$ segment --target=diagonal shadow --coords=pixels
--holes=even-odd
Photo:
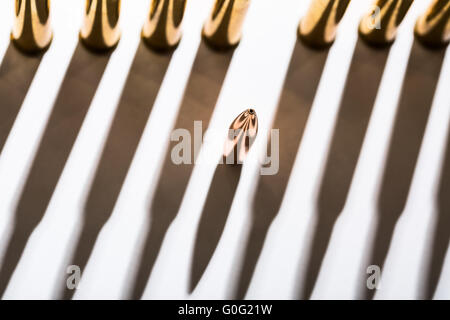
[[[424,48],[416,40],[413,44],[405,76],[389,148],[378,200],[378,219],[369,265],[377,265],[383,270],[384,263],[390,246],[395,226],[405,207],[411,183],[423,138],[439,76],[444,56],[445,50],[431,50]],[[364,287],[363,292],[365,299],[372,299],[375,292]]]
[[[441,274],[447,250],[448,250],[450,239],[450,196],[449,198],[450,190],[450,136],[449,134],[446,151],[437,200],[438,206],[438,216],[433,239],[433,247],[430,261],[428,261],[428,267],[425,288],[425,299],[433,299]]]
[[[261,253],[269,227],[279,211],[284,194],[298,151],[316,92],[328,54],[328,50],[318,51],[309,49],[298,40],[293,51],[273,126],[274,129],[279,129],[279,172],[274,175],[262,175],[259,180],[253,202],[251,229],[244,253],[244,257],[234,298],[243,299],[246,293],[258,259]]]
[[[121,96],[97,170],[85,205],[82,224],[82,229],[77,246],[72,257],[71,264],[79,266],[81,270],[84,270],[95,244],[97,238],[101,230],[111,215],[132,161],[150,114],[171,59],[172,53],[156,53],[150,50],[141,42],[138,48]],[[71,299],[75,290],[69,290],[64,282],[63,299]]]
[[[44,54],[32,55],[26,55],[22,53],[10,42],[0,67],[0,155],[17,116],[36,72]]]
[[[187,164],[175,165],[171,159],[171,151],[178,142],[171,141],[169,146],[150,209],[150,224],[149,229],[140,258],[139,268],[135,277],[131,295],[132,299],[140,299],[147,283],[166,233],[178,211],[193,169],[194,164]],[[192,133],[195,121],[202,121],[203,130],[207,129],[211,115],[217,102],[227,71],[233,55],[233,51],[224,52],[216,52],[210,49],[202,42],[199,48],[181,105],[175,127],[185,129]]]
[[[78,44],[66,73],[43,135],[16,209],[12,236],[9,241],[0,271],[0,297],[4,293],[10,278],[18,263],[29,237],[43,217],[77,136],[108,61],[109,55],[97,55],[90,52],[80,44]]]
[[[447,148],[444,160],[444,166],[442,171],[437,200],[438,206],[438,216],[433,239],[433,247],[431,257],[431,261],[428,262],[428,272],[425,287],[425,299],[433,299],[442,271],[443,266],[450,239],[450,196],[449,198],[450,190],[450,134],[447,140]]]
[[[389,48],[375,49],[366,45],[360,38],[357,42],[345,86],[329,151],[317,201],[317,219],[313,233],[313,237],[307,264],[303,286],[299,298],[306,299],[310,298],[316,282],[331,236],[334,225],[345,205],[370,118],[390,50]]]
[[[423,138],[439,76],[444,56],[445,50],[428,50],[415,41],[413,45],[406,72],[395,121],[382,180],[378,203],[378,219],[374,242],[369,261],[369,265],[378,265],[382,270],[393,235],[395,226],[405,207],[411,183]],[[372,299],[375,290],[369,290],[364,286],[363,292],[365,299]]]
[[[190,293],[194,290],[201,278],[212,257],[224,230],[227,219],[238,185],[242,169],[242,165],[235,165],[219,164],[216,169],[203,211],[201,217],[197,233],[192,265],[190,288]]]

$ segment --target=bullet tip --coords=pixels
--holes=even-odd
[[[246,157],[254,140],[255,140],[258,130],[258,118],[256,112],[253,108],[249,108],[237,116],[230,126],[227,140],[225,144],[224,152],[223,156],[226,164],[242,164]]]

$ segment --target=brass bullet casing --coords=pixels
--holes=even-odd
[[[447,45],[450,40],[450,0],[434,0],[424,15],[421,16],[418,20],[415,27],[415,34],[419,41],[427,46],[434,47],[439,47]]]
[[[121,33],[119,27],[120,8],[121,0],[86,0],[86,6],[83,24],[80,33],[80,38],[85,45],[91,49],[98,51],[104,51],[115,47],[120,39]]]
[[[351,0],[313,0],[306,15],[301,21],[298,30],[300,39],[309,46],[316,48],[325,48],[330,46],[334,42],[336,35],[338,26]]]
[[[254,140],[255,140],[258,130],[258,118],[256,112],[252,109],[247,109],[238,116],[232,123],[229,129],[228,138],[225,144],[223,158],[224,163],[229,164],[242,164],[246,157]]]
[[[392,43],[396,39],[397,30],[407,13],[413,2],[413,0],[376,0],[371,11],[362,18],[359,28],[359,33],[362,39],[369,44],[375,46],[386,46]]]
[[[51,42],[52,38],[52,32],[50,24],[50,0],[15,0],[15,17],[11,37],[12,40],[19,49],[28,53],[36,53],[47,49]]]
[[[177,46],[181,38],[182,34],[181,27],[185,11],[187,0],[152,0],[149,14],[142,31],[142,36],[145,42],[152,48],[159,50],[169,50]]]
[[[207,43],[214,48],[221,50],[225,50],[237,46],[240,42],[243,23],[250,4],[250,0],[216,0],[216,1],[210,16],[204,26],[203,31],[203,36]]]

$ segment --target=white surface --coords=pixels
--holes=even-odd
[[[3,298],[53,298],[65,261],[73,249],[82,209],[111,120],[139,41],[140,29],[147,13],[149,0],[122,1],[122,38],[109,63],[44,218],[31,237]],[[300,262],[307,255],[308,231],[314,222],[315,199],[337,110],[357,37],[357,25],[362,14],[369,8],[370,0],[352,1],[339,30],[339,37],[330,52],[281,210],[270,230],[247,296],[256,299],[289,299],[295,296],[302,270]],[[148,215],[149,195],[154,187],[164,152],[161,140],[168,138],[171,127],[162,127],[163,119],[175,120],[181,98],[200,40],[201,27],[212,5],[212,0],[188,1],[182,42],[175,52],[111,219],[101,232],[75,298],[87,298],[123,299],[130,277],[130,270],[136,262]],[[355,299],[359,271],[372,229],[378,185],[399,94],[413,38],[412,30],[415,20],[428,4],[428,0],[416,0],[401,28],[388,60],[346,207],[336,224],[313,295],[317,299],[330,298]],[[309,1],[287,0],[255,0],[251,5],[244,29],[244,38],[235,53],[210,124],[211,130],[224,130],[235,116],[249,106],[256,109],[260,122],[259,140],[252,152],[253,158],[261,150],[271,123],[295,42],[297,25],[309,5]],[[447,53],[443,66],[407,207],[397,226],[385,266],[382,288],[377,293],[376,298],[418,298],[422,263],[430,234],[429,227],[434,220],[434,199],[450,114],[450,58]],[[77,36],[84,0],[52,0],[54,41],[42,61],[0,158],[0,235],[7,236],[14,209],[60,84],[78,40]],[[202,206],[215,166],[203,164],[195,169],[178,216],[169,230],[145,292],[144,298],[188,299],[187,288],[194,237]],[[192,298],[222,299],[229,297],[230,284],[236,276],[234,270],[248,227],[248,199],[254,192],[253,177],[259,166],[253,162],[246,165],[225,231],[213,259]],[[0,1],[0,62],[9,42],[13,1]],[[450,257],[447,258],[435,298],[450,298]],[[205,148],[212,144],[206,136]],[[1,241],[0,252],[8,241]]]

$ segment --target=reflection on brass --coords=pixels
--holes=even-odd
[[[395,39],[398,28],[412,4],[414,0],[376,0],[371,11],[363,17],[359,27],[359,35],[368,43],[375,46],[383,46],[391,44]]]
[[[231,164],[242,164],[245,159],[252,144],[256,137],[258,130],[258,119],[256,113],[253,109],[248,109],[241,113],[232,123],[229,129],[228,139],[226,141],[223,155],[224,163]]]
[[[102,51],[107,50],[116,46],[120,38],[121,33],[119,27],[120,6],[121,0],[86,0],[86,6],[84,19],[80,34],[80,37],[85,45],[94,50]]]
[[[52,32],[50,24],[50,0],[15,0],[15,18],[11,37],[14,43],[22,50],[29,53],[36,53],[46,49],[50,45],[52,38]]]
[[[433,2],[424,15],[418,19],[415,29],[415,36],[424,44],[431,47],[435,47],[444,46],[448,44],[450,40],[450,0],[434,0]]]
[[[336,35],[338,26],[351,0],[313,0],[305,17],[301,21],[299,27],[299,35],[302,41],[311,47],[320,48],[325,48],[329,46],[334,42]]]
[[[185,11],[187,0],[152,0],[149,15],[143,28],[142,35],[146,43],[151,47],[158,50],[166,50],[176,47],[182,36],[181,27]]]
[[[203,35],[206,40],[206,42],[216,49],[222,50],[234,47],[238,45],[241,37],[242,26],[251,0],[216,0],[214,7],[203,29]]]

